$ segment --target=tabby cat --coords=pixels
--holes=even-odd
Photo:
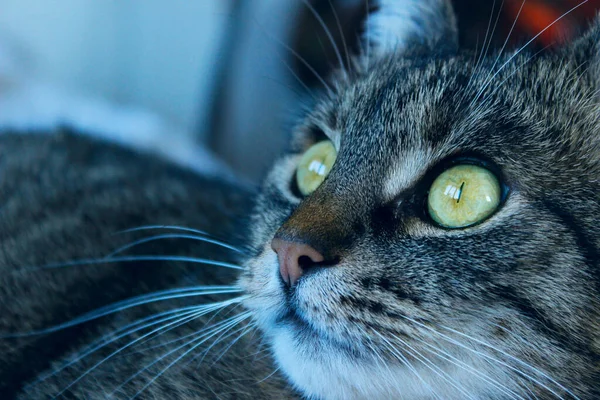
[[[449,0],[380,0],[366,23],[366,47],[350,68],[338,70],[295,132],[290,151],[275,164],[258,193],[199,177],[149,158],[63,132],[51,137],[4,135],[0,140],[1,244],[2,355],[0,376],[3,398],[160,399],[537,399],[600,399],[600,134],[600,21],[574,43],[557,50],[528,55],[526,47],[489,55],[458,52],[456,25]]]

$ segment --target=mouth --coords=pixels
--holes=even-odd
[[[313,328],[307,320],[299,314],[297,310],[292,306],[286,304],[285,310],[276,318],[275,323],[278,325],[292,325],[297,328],[314,330]]]
[[[282,282],[282,288],[284,303],[281,311],[275,320],[275,324],[280,326],[285,325],[290,325],[303,330],[315,331],[313,327],[310,323],[299,311],[294,303],[294,296],[293,289],[286,285]]]
[[[321,331],[302,314],[294,305],[292,299],[293,295],[286,298],[284,309],[275,320],[275,326],[288,330],[291,328],[298,343],[304,343],[314,350],[330,351],[336,349],[337,354],[344,354],[354,360],[359,360],[368,359],[367,354],[356,346],[356,342],[349,340],[345,340],[341,337],[333,337],[325,332]]]

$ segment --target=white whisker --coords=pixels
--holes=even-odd
[[[127,330],[128,327],[136,326],[142,321],[137,321],[123,328],[121,328],[104,336],[100,339],[95,341],[84,351],[74,359],[64,364],[50,372],[41,376],[33,382],[27,385],[26,389],[36,385],[55,375],[78,362],[109,344],[134,333],[147,328],[153,326],[175,319],[184,320],[189,321],[190,315],[195,318],[201,307],[195,306],[186,311],[178,310],[169,313],[178,313],[176,315],[160,319],[156,321],[131,329]],[[117,334],[125,329],[126,333]]]
[[[344,32],[341,25],[341,20],[340,22],[339,16],[332,2],[332,0],[328,0],[329,5],[331,9],[335,19],[340,36],[345,54],[348,68],[350,68],[351,64],[350,58],[349,51],[345,37]]]
[[[315,77],[322,85],[325,90],[330,94],[334,93],[331,86],[327,83],[323,77],[305,60],[301,55],[288,45],[272,35],[262,27],[262,26],[255,18],[254,21],[255,23],[267,37],[275,42],[287,50],[303,64]]]
[[[138,350],[133,351],[122,356],[124,356],[136,353],[140,353],[164,347],[167,347],[172,344],[180,342],[186,340],[191,337],[196,337],[200,334],[207,329],[211,329],[217,326],[225,321],[228,321],[237,316],[230,317],[223,320],[214,325],[209,325],[212,320],[225,308],[221,308],[218,312],[213,315],[210,319],[205,322],[206,328],[169,341],[156,345],[148,347],[144,349]],[[138,344],[142,344],[143,342]]]
[[[208,243],[216,245],[239,253],[243,253],[243,251],[233,246],[221,241],[214,239],[194,235],[182,234],[160,234],[162,235],[157,235],[140,239],[123,246],[117,249],[105,257],[109,259],[127,250],[142,244],[154,241],[165,239],[186,239]]]
[[[481,51],[479,54],[478,58],[470,78],[466,86],[466,89],[470,87],[473,77],[479,72],[480,66],[484,59],[484,53],[487,53],[487,49],[488,35],[491,42],[492,38],[490,32],[491,26],[494,15],[496,0],[493,1],[487,27],[486,32],[482,46]]]
[[[502,88],[507,81],[513,76],[522,68],[534,59],[541,53],[546,50],[550,46],[548,45],[538,51],[529,57],[502,81],[494,88],[492,92],[485,97],[483,99],[473,113],[476,114],[480,112],[484,108],[487,103],[488,99],[491,99],[492,95],[497,92],[501,88]]]
[[[341,71],[345,71],[342,57],[338,47],[331,33],[323,19],[310,3],[308,0],[302,0],[303,4],[308,8],[315,18],[319,23],[323,29],[329,40],[335,52]]]
[[[186,232],[194,233],[205,236],[212,236],[205,231],[195,229],[191,228],[178,226],[174,225],[144,225],[146,226],[141,226],[128,229],[117,232],[115,233],[118,234],[130,233],[134,232],[150,230],[176,230]]]
[[[547,379],[575,398],[578,398],[574,394],[565,387],[542,371],[525,362],[518,358],[507,353],[506,352],[480,340],[463,333],[455,330],[451,328],[440,325],[441,328],[449,331],[458,335],[466,338],[491,349],[507,357],[531,370]],[[549,388],[544,385],[541,387],[543,387],[558,397],[561,397]],[[535,382],[539,384],[536,380]]]
[[[256,384],[258,384],[262,383],[270,378],[274,375],[279,371],[280,367],[277,367],[275,370],[264,378],[259,381],[256,382]]]
[[[317,99],[317,97],[306,84],[298,75],[290,65],[281,57],[279,57],[280,60],[285,67],[290,73],[294,78],[304,89],[312,98],[315,102]],[[303,96],[298,96],[301,97]]]
[[[406,358],[401,352],[392,345],[387,338],[386,338],[376,330],[373,330],[385,343],[388,348],[396,358],[404,364],[409,370],[415,374],[415,375],[432,394],[436,398],[440,398],[440,397],[431,386],[430,384],[426,382]]]
[[[494,357],[471,348],[446,335],[439,332],[434,329],[411,318],[404,315],[402,317],[413,323],[426,329],[434,333],[443,339],[472,353],[504,366],[525,377],[551,393],[560,399],[562,397],[552,389],[540,381],[520,370]],[[578,399],[572,392],[540,370],[509,354],[497,348],[465,334],[440,325],[440,327],[474,341],[479,344],[492,349],[505,356],[537,373],[552,382],[575,398]]]
[[[220,333],[220,331],[217,332],[195,344],[163,369],[154,377],[137,392],[131,399],[135,399],[137,397],[143,392],[154,382],[161,376],[170,368],[186,356],[204,343],[209,339],[214,336]],[[249,312],[242,314],[235,321],[235,325],[233,322],[225,328],[221,329],[229,329],[245,319],[246,319],[252,314]],[[147,368],[159,361],[156,361],[145,369]],[[190,344],[197,339],[195,339],[186,345]],[[161,359],[165,357],[163,356]]]
[[[240,328],[230,333],[225,336],[221,335],[204,351],[200,362],[202,362],[210,350],[216,345],[223,340],[237,333],[238,332],[243,331],[235,339],[231,341],[229,345],[213,360],[213,365],[221,359],[226,353],[228,351],[244,336],[254,328],[255,328],[256,324],[252,324],[245,327]],[[197,357],[192,358],[196,359]]]
[[[479,378],[485,382],[496,388],[511,398],[516,398],[520,400],[523,400],[523,397],[518,395],[516,392],[504,387],[501,383],[467,364],[440,348],[429,343],[428,342],[417,337],[413,337],[413,340],[419,341],[422,345],[422,349],[429,352],[435,356]],[[435,338],[431,335],[428,335],[432,338]]]
[[[489,86],[495,77],[517,56],[534,41],[540,36],[562,19],[569,14],[589,1],[590,0],[584,0],[578,4],[567,11],[560,16],[543,29],[512,55],[484,84],[473,99],[473,102],[477,101],[477,100],[481,95]]]
[[[110,263],[132,262],[145,261],[152,261],[156,262],[161,261],[186,262],[216,266],[239,270],[243,270],[242,267],[234,264],[207,259],[183,256],[166,256],[144,255],[137,256],[123,256],[107,258],[89,259],[83,259],[60,263],[47,264],[47,265],[39,267],[29,267],[18,269],[12,273],[23,273],[32,272],[49,269],[57,269],[76,266],[91,265]]]
[[[364,337],[368,338],[369,342],[367,345],[368,349],[376,356],[376,361],[377,365],[382,365],[386,369],[389,374],[390,379],[394,379],[395,375],[392,372],[389,366],[385,361],[380,353],[373,344],[369,334],[368,334],[366,330],[357,324],[354,325],[363,333]],[[398,382],[396,385],[396,387],[400,388],[402,383]],[[399,392],[398,394],[401,400],[404,398]]]
[[[494,69],[500,59],[502,54],[508,43],[515,27],[521,14],[527,0],[523,0],[523,1],[513,23],[505,41],[502,46],[494,63],[490,69],[490,74]]]
[[[112,396],[124,386],[145,371],[146,371],[170,355],[191,344],[199,340],[204,339],[200,344],[202,344],[215,335],[228,330],[236,325],[244,319],[247,318],[247,314],[251,314],[247,312],[224,320],[214,325],[205,328],[193,334],[194,338],[164,354],[142,369],[141,369],[131,376],[112,391],[110,395]]]
[[[64,388],[54,397],[55,399],[59,397],[67,390],[93,371],[102,364],[117,354],[130,347],[147,337],[178,323],[188,317],[184,317],[177,320],[168,324],[155,329],[149,332],[130,342],[126,345],[121,347],[113,352],[103,359],[95,364],[81,375]]]
[[[190,334],[159,344],[136,350],[123,354],[119,357],[125,357],[133,354],[146,352],[152,350],[163,347],[166,347],[174,343],[180,342],[192,336],[197,336],[201,332],[209,328],[205,328],[200,331],[194,332]],[[233,312],[241,303],[246,296],[242,296],[238,298],[235,298],[241,300],[235,303],[228,304],[224,307],[220,307],[217,309],[211,311],[216,311],[208,320],[204,322],[204,325],[210,328],[210,327],[214,325],[209,325],[212,321],[215,318],[230,305],[234,305],[229,312]],[[168,330],[159,333],[153,337],[144,339],[144,340],[138,343],[133,347],[138,347],[151,340],[153,340],[162,335],[168,332]]]
[[[196,287],[181,288],[156,292],[146,295],[138,296],[102,307],[74,319],[68,322],[44,329],[25,333],[20,333],[5,335],[1,338],[7,338],[24,337],[47,334],[68,328],[74,326],[131,308],[155,302],[164,301],[173,299],[184,298],[217,294],[224,294],[239,293],[243,290],[236,286],[200,286]]]
[[[421,361],[422,363],[443,380],[449,384],[460,392],[468,398],[471,399],[476,400],[472,395],[459,386],[459,383],[454,379],[444,372],[438,367],[405,341],[395,335],[390,335],[397,340],[406,348],[408,348],[407,352],[411,353],[414,358]]]

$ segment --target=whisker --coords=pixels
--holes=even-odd
[[[338,47],[331,33],[323,19],[310,3],[308,0],[302,0],[303,4],[308,8],[315,18],[319,23],[323,29],[329,40],[335,52],[341,71],[344,71],[344,65],[342,57]]]
[[[194,235],[182,234],[161,234],[140,239],[123,246],[117,249],[105,257],[109,259],[127,250],[139,245],[150,242],[165,239],[186,239],[208,243],[216,245],[239,253],[243,253],[241,250],[233,246],[219,240]]]
[[[311,64],[292,48],[288,45],[272,35],[262,27],[262,26],[255,18],[254,20],[255,24],[259,27],[264,34],[269,38],[287,50],[295,57],[308,69],[330,94],[334,93],[331,86],[327,83],[323,77],[310,65]]]
[[[393,379],[394,375],[391,370],[389,366],[385,361],[380,353],[373,344],[373,342],[370,336],[366,330],[357,324],[354,325],[363,333],[364,337],[368,338],[368,343],[366,343],[367,348],[376,356],[376,361],[377,365],[382,365],[386,369],[389,374],[390,379]],[[403,396],[401,396],[399,392],[398,394],[401,400],[403,400]],[[397,384],[396,387],[401,387],[401,384]]]
[[[144,225],[146,226],[141,226],[128,229],[116,232],[116,234],[122,234],[150,230],[176,230],[186,232],[195,233],[201,235],[208,236],[212,236],[205,231],[200,230],[191,228],[173,225]]]
[[[521,14],[525,4],[527,0],[523,0],[523,1],[519,10],[517,14],[505,41],[502,46],[494,63],[490,69],[492,72],[500,59],[502,54],[508,43],[516,25]]]
[[[482,46],[481,51],[479,54],[477,61],[473,70],[474,71],[469,80],[467,84],[466,88],[470,87],[474,75],[478,73],[480,65],[483,61],[484,57],[484,53],[487,53],[487,49],[486,45],[488,40],[488,36],[490,36],[489,40],[491,41],[492,39],[490,35],[490,31],[492,22],[494,15],[496,0],[493,1],[487,27],[486,32]]]
[[[493,34],[497,26],[498,22],[504,2],[504,0],[503,1],[498,14],[495,21],[493,30],[491,33],[490,31],[495,11],[496,0],[493,0],[485,36],[482,46],[481,51],[478,56],[475,65],[462,95],[459,101],[459,104],[462,104],[467,96],[470,88],[473,82],[473,78],[481,72],[483,63],[488,52],[489,51],[489,47],[493,39]]]
[[[123,311],[135,307],[147,304],[176,299],[195,297],[218,294],[233,294],[242,292],[242,289],[235,287],[225,287],[216,287],[212,290],[197,290],[194,288],[186,288],[164,291],[136,297],[109,305],[74,320],[67,325],[71,326],[76,325],[108,315]],[[168,295],[162,295],[166,293]]]
[[[486,57],[488,53],[492,43],[494,35],[498,26],[499,20],[502,13],[502,9],[504,6],[505,0],[502,0],[496,19],[494,23],[494,26],[488,40],[487,45],[485,49],[485,54],[484,52],[482,62]],[[492,16],[494,11],[495,6],[495,2],[492,11]]]
[[[415,374],[415,375],[432,394],[436,398],[441,398],[435,391],[420,375],[416,370],[409,362],[404,355],[389,342],[390,341],[377,331],[373,330],[385,343],[388,348],[396,358],[400,361]]]
[[[408,348],[407,352],[412,352],[412,356],[416,359],[419,360],[427,367],[438,376],[460,392],[468,398],[471,399],[476,400],[473,396],[460,387],[457,381],[444,372],[438,367],[405,341],[395,335],[391,334],[391,336],[400,342],[404,346]]]
[[[259,381],[256,382],[256,384],[258,384],[262,383],[270,378],[278,372],[281,367],[277,367],[275,370],[264,378]]]
[[[290,65],[281,57],[279,57],[280,60],[296,81],[300,83],[300,84],[304,89],[311,97],[313,101],[317,101],[317,97],[308,86],[298,75]],[[300,95],[297,97],[301,98],[304,97]]]
[[[143,392],[170,368],[186,356],[204,343],[213,336],[219,333],[219,331],[206,338],[195,344],[163,369],[153,378],[145,385],[131,398],[132,400],[139,396]],[[248,312],[239,316],[235,324],[231,325],[223,329],[229,329],[234,326],[238,323],[249,317],[252,313]],[[146,369],[160,360],[159,359],[146,368]],[[185,345],[191,344],[191,342],[187,344]],[[161,359],[165,357],[164,355]]]
[[[578,4],[567,11],[560,16],[543,29],[512,55],[484,84],[478,92],[473,100],[474,103],[487,88],[498,74],[517,56],[534,41],[540,36],[562,19],[569,14],[588,2],[590,0],[584,0]]]
[[[245,328],[241,334],[231,342],[230,343],[216,358],[213,362],[213,365],[221,359],[239,340],[249,332],[256,327],[256,324],[251,324],[246,327]],[[218,343],[218,338],[216,342],[212,344],[211,347]],[[234,333],[238,331],[237,329]]]
[[[207,259],[183,256],[166,256],[144,255],[137,256],[123,256],[107,258],[87,259],[83,259],[59,263],[53,263],[38,267],[29,267],[18,269],[12,273],[22,273],[33,272],[48,269],[57,269],[76,266],[89,265],[93,265],[109,263],[131,262],[146,261],[164,261],[185,262],[209,265],[239,270],[243,270],[243,267],[234,264]]]
[[[123,354],[119,357],[124,357],[129,356],[133,354],[137,354],[142,353],[155,349],[169,346],[169,345],[186,339],[192,336],[196,336],[200,331],[197,331],[179,338],[162,343],[157,345],[149,346],[145,348],[137,350],[133,350]],[[242,296],[238,298],[233,299],[235,300],[239,299],[241,300],[234,303],[228,304],[223,307],[215,308],[216,312],[206,321],[204,323],[205,326],[209,326],[213,319],[215,318],[224,310],[230,305],[235,304],[235,306],[231,308],[229,312],[233,312],[235,309],[241,305],[241,301],[248,296]],[[170,330],[170,329],[159,333],[153,337],[145,339],[141,342],[137,343],[135,347],[138,347],[151,340],[153,340],[162,335]]]
[[[179,321],[185,320],[185,323],[192,319],[197,317],[198,309],[203,307],[193,306],[195,307],[189,307],[187,311],[177,310],[168,313],[175,313],[178,315],[171,316],[128,330],[127,329],[139,324],[144,320],[156,318],[156,315],[135,322],[110,333],[95,341],[90,346],[74,359],[64,364],[50,372],[41,376],[35,381],[27,385],[25,390],[40,383],[51,377],[56,375],[67,368],[104,347],[122,338],[149,327],[175,319],[180,318]],[[126,333],[117,334],[125,329]],[[193,317],[190,319],[190,314]]]
[[[216,294],[222,294],[239,293],[243,290],[236,286],[197,286],[199,287],[181,288],[156,292],[146,295],[138,296],[102,307],[74,319],[68,322],[44,329],[30,332],[22,333],[8,334],[0,337],[3,338],[12,338],[25,337],[48,334],[71,327],[134,307],[160,301],[164,301],[174,299],[200,296]]]
[[[476,376],[506,394],[512,398],[516,398],[523,400],[523,397],[519,396],[516,392],[504,387],[496,380],[481,372],[455,357],[438,347],[432,345],[424,340],[417,337],[412,338],[420,342],[429,348],[421,348],[431,353],[435,356],[444,360]],[[430,337],[434,337],[430,335]]]
[[[525,384],[523,380],[519,377],[519,381],[524,389],[527,390],[528,394],[528,399],[531,400],[532,398],[536,400],[538,399],[538,398],[529,387],[529,385]]]
[[[205,328],[193,334],[194,338],[164,354],[142,369],[139,370],[118,386],[111,392],[110,397],[118,391],[129,382],[151,367],[170,355],[191,344],[198,340],[205,338],[200,344],[204,343],[209,339],[215,335],[236,325],[241,321],[240,317],[245,314],[237,315],[222,321],[214,325]],[[248,311],[246,314],[250,314]]]
[[[263,79],[270,81],[280,86],[281,87],[286,89],[295,94],[296,98],[299,99],[303,99],[306,95],[291,85],[282,81],[282,80],[271,77],[273,76],[264,75],[260,75],[260,78]],[[289,71],[289,68],[285,63],[281,57],[280,56],[280,60]],[[307,94],[311,95],[311,97],[316,98],[311,94],[313,93],[308,92]]]
[[[479,356],[495,362],[508,368],[532,381],[548,391],[557,397],[562,398],[555,391],[543,383],[520,370],[494,357],[471,348],[444,334],[430,327],[402,314],[402,318],[403,318],[436,334],[445,340],[458,346]],[[575,398],[578,399],[572,392],[540,370],[509,354],[503,351],[472,337],[449,328],[439,325],[442,328],[465,337],[478,343],[484,346],[492,349],[539,374],[550,381]]]
[[[522,68],[534,59],[541,53],[546,50],[551,46],[548,45],[538,51],[529,57],[522,63],[510,74],[494,88],[492,92],[485,97],[484,97],[479,106],[475,109],[474,114],[480,112],[487,103],[488,99],[501,88],[505,85],[508,80],[513,76]]]
[[[332,2],[332,0],[328,0],[329,6],[333,13],[341,39],[343,48],[345,52],[346,59],[348,68],[350,68],[351,64],[350,58],[349,51],[345,37],[338,14]]]
[[[153,334],[171,326],[188,317],[185,317],[173,322],[155,329],[145,334],[123,346],[113,352],[95,364],[81,375],[64,388],[54,397],[55,399],[59,397],[67,390],[93,371],[102,364],[111,358],[115,355],[126,349],[130,347],[141,340]]]
[[[199,364],[201,364],[212,348],[225,339],[232,336],[241,331],[243,332],[234,340],[232,342],[218,357],[213,360],[211,366],[215,364],[237,341],[253,328],[254,324],[253,325],[245,326],[239,328],[231,332],[228,330],[222,331],[216,339],[205,349],[200,354],[195,356],[187,362],[187,364],[191,363],[199,357],[201,357]]]
[[[124,357],[132,354],[145,352],[148,351],[163,347],[166,347],[174,343],[180,342],[194,336],[198,336],[198,334],[203,330],[192,333],[160,344],[148,347],[144,349],[132,351],[128,353],[121,355]],[[215,317],[219,315],[221,311],[225,310],[225,307],[221,307],[213,316],[204,323],[207,327]],[[138,346],[144,343],[149,340],[154,339],[158,336],[163,334],[163,331],[160,334],[148,339],[141,342],[137,344]],[[230,312],[237,308],[241,304],[241,300],[240,302],[236,302],[236,305]],[[242,296],[243,300],[246,296]],[[228,321],[231,318],[227,318]],[[212,324],[211,327],[215,327]]]
[[[476,338],[474,338],[464,333],[455,330],[451,328],[440,325],[441,328],[449,331],[458,335],[466,338],[491,349],[505,356],[537,373],[555,384],[563,390],[575,398],[578,398],[574,394],[565,387],[542,371],[521,360],[520,359],[509,354],[502,350],[495,347]],[[558,397],[560,397],[556,393],[545,386],[542,386]]]

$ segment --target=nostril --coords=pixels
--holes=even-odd
[[[317,265],[323,263],[324,257],[316,250],[310,246],[305,244],[285,241],[276,237],[271,244],[278,257],[280,274],[285,283],[292,286],[297,282],[304,272]]]
[[[312,260],[309,256],[303,255],[298,258],[298,263],[300,268],[305,271],[316,264],[318,264],[316,262]]]

